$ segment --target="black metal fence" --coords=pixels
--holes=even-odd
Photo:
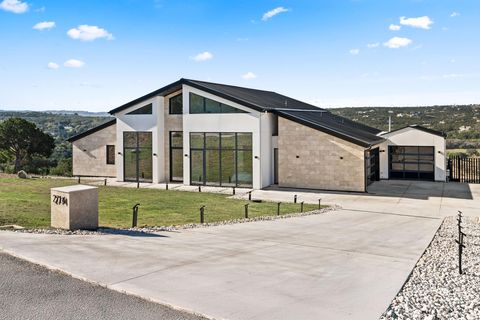
[[[449,180],[456,182],[480,183],[480,158],[475,157],[450,156],[448,160],[448,168],[450,172]]]

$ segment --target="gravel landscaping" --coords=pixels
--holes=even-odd
[[[462,230],[466,235],[464,239],[465,248],[463,252],[463,275],[458,273],[458,244],[454,241],[458,238],[457,217],[447,217],[436,234],[432,242],[418,262],[409,278],[402,289],[394,299],[385,313],[381,316],[380,320],[401,319],[429,320],[438,319],[465,319],[469,320],[480,319],[480,218],[463,217]]]
[[[194,223],[190,224],[166,226],[137,227],[135,228],[105,228],[101,227],[96,230],[66,230],[50,228],[18,228],[17,226],[13,226],[3,229],[15,232],[24,233],[49,234],[70,235],[94,235],[109,234],[132,235],[139,235],[157,232],[172,231],[185,229],[200,228],[234,224],[258,221],[266,221],[311,215],[322,214],[334,211],[339,208],[337,205],[324,208],[300,213],[284,214],[276,216],[261,216],[245,219],[237,219],[229,220],[200,224]]]

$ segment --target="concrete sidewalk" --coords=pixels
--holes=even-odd
[[[49,267],[65,271],[77,277],[97,282],[113,289],[130,293],[219,319],[377,319],[401,287],[441,223],[441,219],[343,210],[326,214],[285,219],[163,233],[149,237],[135,237],[116,235],[88,236],[59,236],[0,232],[0,246],[5,251]]]

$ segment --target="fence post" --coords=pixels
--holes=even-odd
[[[278,202],[277,205],[277,216],[281,215],[280,214],[280,208],[281,202]]]
[[[245,219],[248,219],[248,208],[249,204],[248,203],[246,204],[245,205],[244,207]]]
[[[140,204],[138,203],[135,205],[134,205],[132,209],[133,211],[132,224],[132,228],[133,228],[137,227],[138,213],[138,206],[140,206]]]
[[[200,209],[200,223],[203,224],[204,224],[204,210],[205,206],[201,206]]]

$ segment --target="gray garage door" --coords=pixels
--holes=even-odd
[[[435,166],[434,157],[434,147],[430,146],[389,146],[389,178],[394,179],[430,180],[430,181],[434,180],[434,170]]]

